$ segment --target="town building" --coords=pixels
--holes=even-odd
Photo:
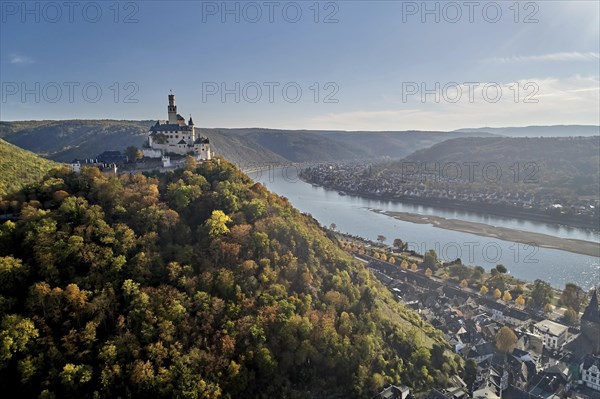
[[[597,294],[598,289],[595,289],[592,295],[590,302],[584,311],[581,320],[581,333],[589,343],[592,354],[600,355],[600,307]]]
[[[572,353],[576,359],[582,360],[588,354],[600,355],[600,310],[597,293],[599,289],[595,289],[592,294],[591,300],[585,309],[581,318],[581,333],[572,341],[565,346],[565,349]]]
[[[584,357],[583,361],[580,367],[581,376],[581,380],[582,384],[596,391],[600,391],[600,356],[596,356],[591,354]]]
[[[534,332],[538,334],[542,337],[543,341],[545,347],[552,349],[560,349],[566,342],[568,334],[568,327],[550,320],[542,320],[534,325]]]
[[[405,399],[409,398],[410,393],[410,389],[404,385],[398,386],[392,385],[388,385],[383,390],[373,397],[373,399]]]
[[[192,155],[199,161],[211,160],[212,154],[209,138],[201,137],[197,131],[191,115],[188,122],[178,113],[174,94],[168,95],[168,121],[157,121],[149,130],[147,141],[147,147],[142,150],[144,156],[152,158],[160,158],[164,155],[168,154],[187,155]]]

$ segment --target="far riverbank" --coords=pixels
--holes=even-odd
[[[303,178],[301,174],[299,178],[306,183],[339,192],[343,195],[348,195],[377,200],[397,202],[427,206],[467,212],[483,215],[511,218],[517,218],[530,221],[552,225],[559,225],[592,231],[598,231],[600,224],[600,220],[562,215],[553,215],[538,212],[528,209],[491,204],[467,202],[442,198],[422,197],[410,197],[408,196],[398,197],[361,192],[345,192],[344,188],[328,186]]]
[[[421,224],[429,224],[435,227],[488,237],[496,238],[501,240],[533,245],[540,247],[555,249],[591,256],[600,257],[600,243],[596,242],[574,239],[562,238],[544,234],[494,226],[482,223],[453,219],[448,219],[443,217],[430,215],[422,215],[405,212],[384,211],[380,210],[372,210],[374,212],[386,215],[402,221]]]

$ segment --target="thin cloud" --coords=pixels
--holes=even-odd
[[[552,53],[540,55],[522,56],[498,57],[493,57],[483,60],[487,62],[509,64],[516,63],[539,62],[558,62],[581,61],[596,61],[600,60],[600,53],[594,52],[559,52],[557,53]]]
[[[560,79],[554,77],[518,79],[519,87],[517,102],[514,83],[500,83],[502,95],[499,101],[494,103],[483,100],[481,88],[487,83],[482,82],[474,94],[474,101],[470,102],[466,88],[463,88],[463,94],[459,102],[450,103],[442,98],[439,103],[434,102],[433,96],[428,96],[426,102],[422,104],[420,95],[411,96],[408,102],[397,108],[367,110],[361,109],[353,111],[318,115],[305,121],[301,126],[312,129],[351,130],[425,130],[444,131],[458,129],[462,126],[527,126],[532,125],[587,124],[596,125],[600,124],[597,111],[600,106],[599,76],[576,76]],[[526,83],[535,85],[524,89]],[[526,98],[538,102],[525,102]]]
[[[10,59],[10,63],[13,64],[20,65],[31,64],[35,62],[31,57],[29,57],[17,54],[11,54]]]

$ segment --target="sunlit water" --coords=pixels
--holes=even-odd
[[[600,258],[551,249],[533,247],[523,244],[438,228],[431,225],[404,222],[385,215],[374,213],[371,209],[416,213],[470,221],[556,236],[598,242],[600,238],[598,232],[509,218],[498,217],[412,204],[368,199],[347,195],[341,195],[336,191],[314,186],[299,180],[296,168],[289,168],[249,173],[250,177],[266,185],[271,191],[288,198],[293,205],[302,212],[309,213],[325,226],[335,223],[338,230],[374,240],[380,235],[387,237],[387,243],[391,243],[395,237],[409,242],[409,247],[421,253],[434,248],[440,257],[447,260],[459,258],[466,264],[480,265],[489,270],[497,264],[504,264],[515,277],[531,281],[540,278],[556,287],[562,288],[566,282],[573,282],[587,289],[600,284]]]

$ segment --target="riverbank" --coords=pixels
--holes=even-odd
[[[482,215],[511,218],[516,218],[545,224],[565,226],[593,231],[597,231],[600,224],[598,220],[581,219],[574,216],[556,215],[551,215],[544,213],[536,212],[532,210],[513,207],[503,206],[496,204],[489,204],[459,201],[440,198],[420,197],[397,197],[368,193],[346,192],[343,187],[334,187],[326,186],[299,176],[301,180],[309,184],[321,187],[328,190],[342,192],[347,195],[382,201],[387,201],[441,208],[456,211],[463,211]]]
[[[502,240],[534,245],[540,247],[554,249],[591,256],[600,257],[600,243],[596,242],[574,239],[569,239],[552,236],[544,234],[494,226],[486,224],[454,219],[447,219],[442,217],[429,215],[422,215],[404,212],[373,210],[374,212],[386,215],[402,221],[421,224],[428,224],[439,228],[473,234],[486,237],[496,238]]]

